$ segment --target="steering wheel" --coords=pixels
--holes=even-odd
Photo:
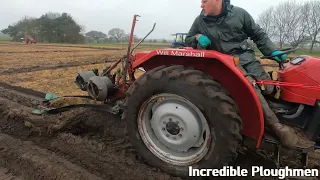
[[[279,57],[277,58],[281,59],[281,56],[284,54],[288,54],[297,50],[298,49],[300,48],[296,47],[297,48],[288,48],[280,50],[281,51],[283,52],[277,55],[266,56],[262,56],[259,58],[264,59],[268,59],[275,60],[274,57]],[[282,63],[284,62],[279,62],[279,69],[282,70],[284,69],[284,65],[282,65],[286,62]]]

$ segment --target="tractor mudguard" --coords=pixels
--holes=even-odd
[[[262,108],[258,97],[253,86],[252,85],[235,63],[233,56],[226,55],[215,51],[188,49],[160,49],[146,52],[137,52],[135,55],[135,59],[133,63],[133,68],[143,68],[147,71],[162,65],[180,65],[191,66],[199,70],[206,72],[225,87],[236,102],[238,106],[239,112],[243,122],[243,135],[256,141],[256,148],[259,148],[264,134],[264,118]]]

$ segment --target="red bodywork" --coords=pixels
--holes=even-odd
[[[227,89],[238,105],[243,123],[243,135],[244,135],[257,141],[256,147],[259,148],[264,132],[264,120],[263,113],[259,99],[251,83],[244,76],[242,71],[234,64],[233,56],[226,55],[215,51],[188,49],[160,49],[146,52],[136,52],[133,64],[133,69],[142,67],[147,71],[162,65],[173,65],[171,64],[179,65],[192,66],[196,69],[210,73],[212,77],[223,85]]]
[[[320,100],[320,60],[319,58],[312,57],[308,56],[304,56],[305,60],[299,65],[294,65],[290,63],[287,63],[284,70],[278,72],[278,77],[280,82],[282,82],[302,84],[304,86],[289,87],[291,86],[282,86],[281,89],[282,93],[281,94],[281,99],[291,102],[304,104],[314,106],[316,102],[316,100]],[[310,86],[314,87],[318,86],[319,88],[310,88]]]
[[[25,44],[29,44],[30,41],[30,44],[34,43],[35,44],[38,42],[34,39],[33,39],[31,35],[25,35],[24,40]]]
[[[125,96],[126,88],[135,81],[134,70],[142,67],[147,71],[163,65],[178,65],[191,66],[199,70],[209,73],[213,78],[224,86],[229,92],[232,97],[236,102],[240,111],[240,115],[243,123],[243,130],[242,134],[256,141],[256,147],[259,148],[264,134],[264,119],[263,112],[260,101],[253,86],[245,76],[243,72],[238,68],[234,60],[234,57],[211,50],[198,50],[190,48],[178,49],[159,49],[151,51],[141,52],[137,52],[133,57],[129,52],[133,35],[133,31],[135,26],[137,15],[135,15],[133,21],[126,61],[126,65],[123,76],[125,82],[127,77],[126,73],[129,72],[130,84],[125,83],[118,95],[120,97]],[[259,84],[269,84],[281,87],[282,93],[281,98],[286,101],[310,105],[314,105],[316,101],[320,99],[320,72],[316,71],[320,68],[320,59],[312,57],[306,56],[307,59],[299,65],[286,64],[286,68],[278,73],[279,81],[269,81],[259,80],[254,83]],[[121,59],[106,71],[109,72],[121,62]]]

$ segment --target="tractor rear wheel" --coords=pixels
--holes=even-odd
[[[140,156],[150,165],[158,168],[170,174],[183,177],[187,177],[189,173],[189,166],[196,168],[219,168],[230,163],[237,158],[237,151],[242,140],[242,124],[236,104],[220,84],[201,71],[195,70],[191,68],[177,65],[172,66],[162,66],[147,72],[137,79],[128,90],[124,106],[124,111],[123,118],[126,122],[126,133],[130,139],[132,144]]]

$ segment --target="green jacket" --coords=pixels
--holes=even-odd
[[[192,25],[191,29],[189,31],[185,41],[185,44],[190,47],[197,49],[201,48],[197,41],[195,37],[198,34],[203,34],[207,36],[211,41],[211,46],[206,49],[219,51],[219,52],[239,57],[241,66],[251,61],[255,60],[255,56],[254,51],[249,48],[248,39],[249,38],[254,41],[259,49],[263,55],[269,55],[276,49],[274,45],[267,35],[260,26],[256,24],[254,20],[249,13],[245,10],[239,7],[234,6],[224,2],[223,5],[223,13],[218,16],[214,17],[205,17],[202,12],[195,20]]]

